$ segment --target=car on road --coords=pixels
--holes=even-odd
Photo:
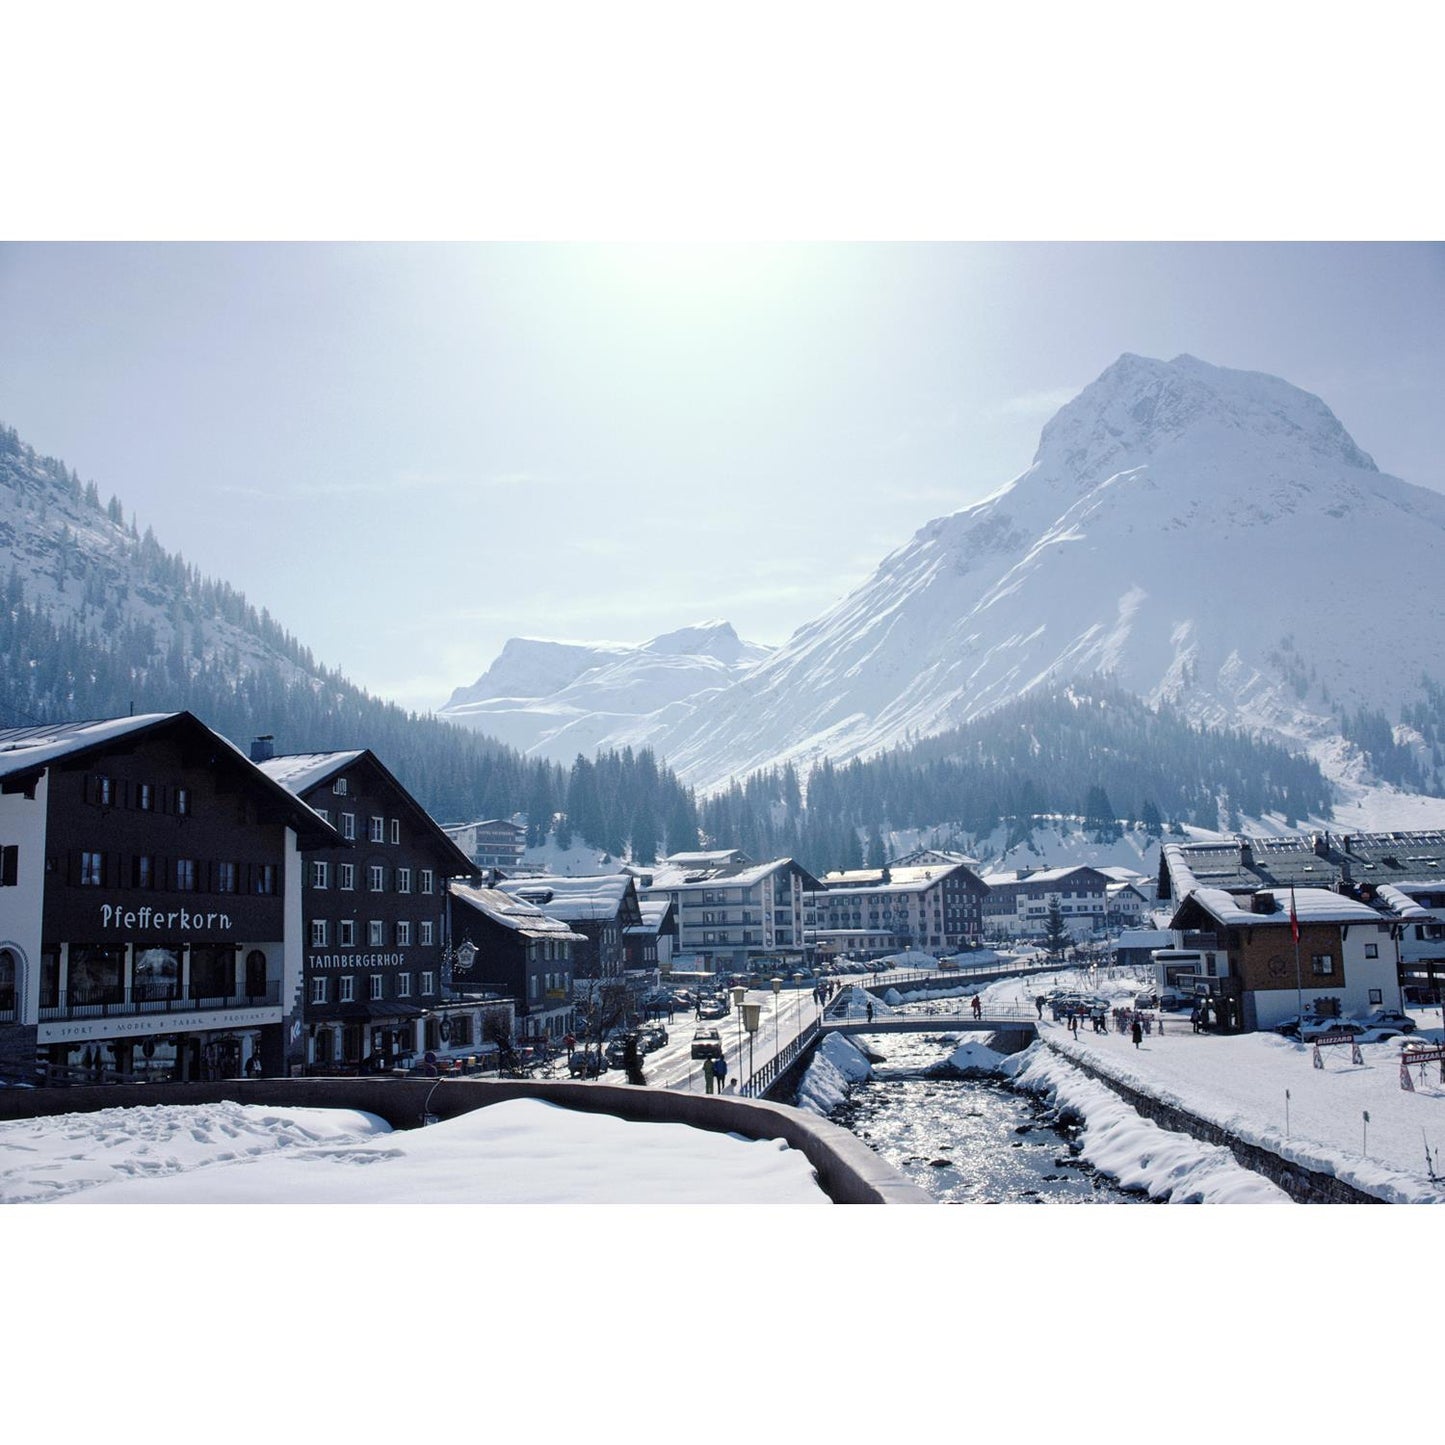
[[[699,1006],[698,1017],[705,1020],[723,1018],[729,1013],[727,1002],[717,998],[712,998],[703,1001]]]
[[[568,1070],[571,1078],[595,1078],[607,1070],[609,1066],[606,1058],[593,1051],[587,1050],[576,1050],[568,1060]]]
[[[691,1047],[691,1059],[715,1058],[723,1055],[723,1047],[719,1032],[716,1028],[700,1028],[695,1031]]]

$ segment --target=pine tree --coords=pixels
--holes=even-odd
[[[1045,924],[1044,946],[1047,952],[1056,958],[1061,957],[1069,944],[1070,936],[1057,899],[1050,902]]]

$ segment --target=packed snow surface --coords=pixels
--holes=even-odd
[[[566,1109],[540,1100],[511,1100],[423,1128],[396,1132],[374,1115],[356,1111],[221,1104],[122,1108],[0,1124],[0,1203],[245,1204],[829,1204],[805,1156],[779,1140],[758,1140],[671,1123],[639,1123]]]

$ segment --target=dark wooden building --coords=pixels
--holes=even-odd
[[[451,993],[451,968],[446,903],[449,880],[472,874],[472,862],[369,749],[255,758],[262,771],[328,822],[340,834],[334,846],[314,852],[308,859],[303,887],[305,1064],[311,1072],[382,1070],[409,1064],[426,1043],[424,1020],[436,1017]],[[266,754],[268,740],[258,739],[252,754]]]
[[[58,1082],[166,1077],[209,1079],[285,1071],[300,1033],[301,880],[306,858],[338,841],[332,828],[189,712],[0,731],[0,1074]]]
[[[471,962],[465,976],[467,987],[502,993],[514,999],[520,1042],[557,1046],[576,1026],[573,992],[574,949],[587,944],[586,936],[531,902],[499,890],[454,882],[450,887],[451,931],[459,952],[466,950]]]

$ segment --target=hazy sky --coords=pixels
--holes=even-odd
[[[510,635],[637,641],[707,617],[726,617],[749,639],[776,644],[847,591],[928,520],[978,499],[1028,467],[1043,421],[1124,351],[1269,371],[1320,395],[1382,469],[1429,487],[1445,487],[1445,247],[1368,244],[522,244],[22,244],[0,247],[0,422],[72,467],[211,577],[225,578],[368,692],[429,709],[484,670]]]
[[[1213,363],[1274,373],[1321,396],[1381,468],[1423,485],[1445,488],[1445,247],[1416,244],[900,244],[772,245],[19,243],[0,247],[0,418],[40,451],[60,457],[208,575],[229,580],[331,664],[376,694],[428,709],[480,674],[511,635],[633,641],[710,617],[728,618],[746,638],[776,644],[841,596],[928,520],[978,499],[1027,467],[1046,419],[1125,350],[1166,359],[1187,351]]]

